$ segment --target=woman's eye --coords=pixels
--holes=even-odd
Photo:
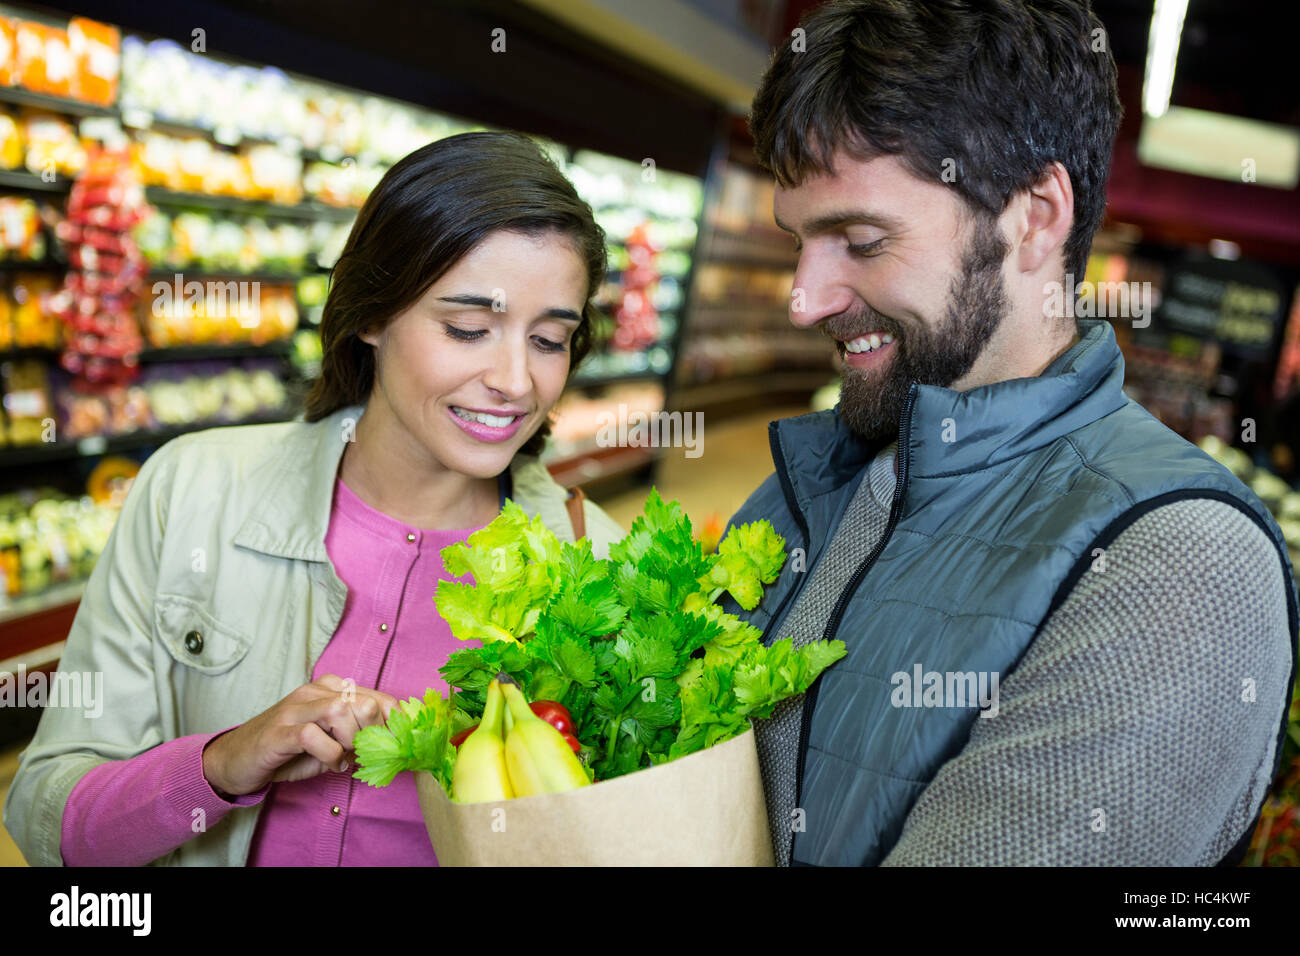
[[[465,330],[446,324],[445,329],[447,334],[453,338],[462,341],[472,341],[478,339],[487,334],[485,330]]]
[[[879,239],[870,243],[862,244],[849,244],[847,248],[850,254],[861,257],[870,257],[876,254],[884,239]]]
[[[542,351],[549,352],[562,352],[566,350],[566,343],[553,341],[539,336],[535,336],[534,340]]]

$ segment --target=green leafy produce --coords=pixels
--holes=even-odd
[[[358,778],[377,786],[387,785],[402,770],[429,770],[448,788],[455,752],[447,738],[480,720],[489,681],[502,670],[518,682],[530,700],[559,700],[572,714],[583,758],[600,781],[684,756],[745,732],[751,719],[769,717],[778,702],[806,691],[819,674],[846,653],[843,641],[817,641],[796,649],[789,638],[764,646],[761,632],[713,603],[726,591],[746,610],[752,610],[785,564],[784,542],[765,520],[733,528],[714,554],[705,554],[680,506],[651,491],[643,513],[606,559],[594,558],[589,540],[561,543],[540,521],[509,501],[494,522],[441,552],[449,574],[473,576],[474,584],[440,581],[435,601],[457,639],[482,643],[455,651],[439,672],[455,691],[448,702],[432,689],[422,702],[414,697],[393,712],[386,727],[365,728],[357,737]]]

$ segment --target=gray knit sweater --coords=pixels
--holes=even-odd
[[[1214,865],[1247,827],[1269,784],[1284,691],[1291,663],[1284,578],[1273,543],[1247,516],[1222,501],[1193,498],[1156,508],[1132,523],[1105,551],[1104,562],[1083,576],[1000,687],[997,717],[975,720],[966,747],[946,763],[918,799],[884,865]],[[884,532],[894,489],[894,445],[876,457],[781,630],[799,643],[820,637],[832,605],[858,562]],[[760,757],[778,861],[788,860],[790,815],[801,708],[800,698],[758,724]]]

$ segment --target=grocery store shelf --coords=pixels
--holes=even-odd
[[[0,624],[71,603],[77,602],[82,595],[86,582],[79,579],[58,584],[34,594],[6,598],[0,605]]]
[[[740,407],[752,407],[756,404],[782,403],[809,398],[817,390],[835,379],[835,373],[830,368],[819,370],[779,370],[727,378],[701,384],[680,385],[670,393],[670,407],[677,410],[698,410]]]
[[[242,272],[235,270],[208,270],[195,267],[178,266],[167,268],[159,267],[151,268],[147,275],[148,281],[172,281],[179,273],[186,281],[227,280],[264,282],[268,284],[288,284],[310,275],[328,275],[330,271],[319,266],[306,267],[300,271],[260,271]]]
[[[589,484],[626,474],[653,465],[656,449],[637,447],[623,447],[601,448],[594,445],[588,449],[545,464],[555,480],[564,487]]]
[[[0,170],[0,189],[18,190],[36,192],[68,193],[73,180],[60,176],[51,181],[48,181],[40,176],[25,170]]]
[[[45,443],[37,445],[0,448],[0,469],[126,452],[159,445],[188,432],[227,425],[261,424],[287,421],[292,419],[286,410],[234,422],[208,421],[112,437],[94,436],[72,441]]]
[[[0,87],[0,103],[39,108],[77,116],[118,116],[118,111],[114,108],[93,104],[77,100],[38,93],[15,87]]]
[[[141,364],[178,361],[199,361],[282,356],[289,354],[293,344],[288,340],[283,339],[261,344],[246,343],[173,346],[143,349],[137,356],[137,361]],[[42,347],[30,347],[6,350],[0,353],[0,361],[34,358],[50,361],[56,361],[61,350]]]
[[[176,191],[154,186],[145,188],[146,197],[151,203],[179,207],[196,207],[243,215],[316,220],[327,219],[342,222],[350,221],[359,213],[357,208],[331,206],[315,202],[305,202],[294,205],[283,205],[260,200],[245,199],[238,197]]]
[[[280,356],[286,355],[291,351],[292,345],[288,340],[278,340],[261,344],[241,343],[242,344],[175,346],[146,349],[140,352],[138,360],[141,364],[176,361],[201,361]]]
[[[48,257],[43,259],[26,261],[16,259],[0,258],[0,272],[30,271],[37,272],[60,272],[67,271],[68,264]]]
[[[0,670],[15,672],[19,665],[32,671],[56,661],[61,654],[86,584],[84,578],[60,583],[35,594],[18,596],[0,607]]]
[[[598,388],[621,383],[637,381],[661,381],[666,374],[647,370],[640,372],[633,372],[600,376],[577,376],[569,382],[568,388],[573,389]]]

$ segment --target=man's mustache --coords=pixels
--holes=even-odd
[[[902,324],[889,317],[870,309],[838,314],[821,324],[822,332],[837,342],[848,341],[861,335],[873,332],[892,334],[897,340],[906,335],[906,329]]]

